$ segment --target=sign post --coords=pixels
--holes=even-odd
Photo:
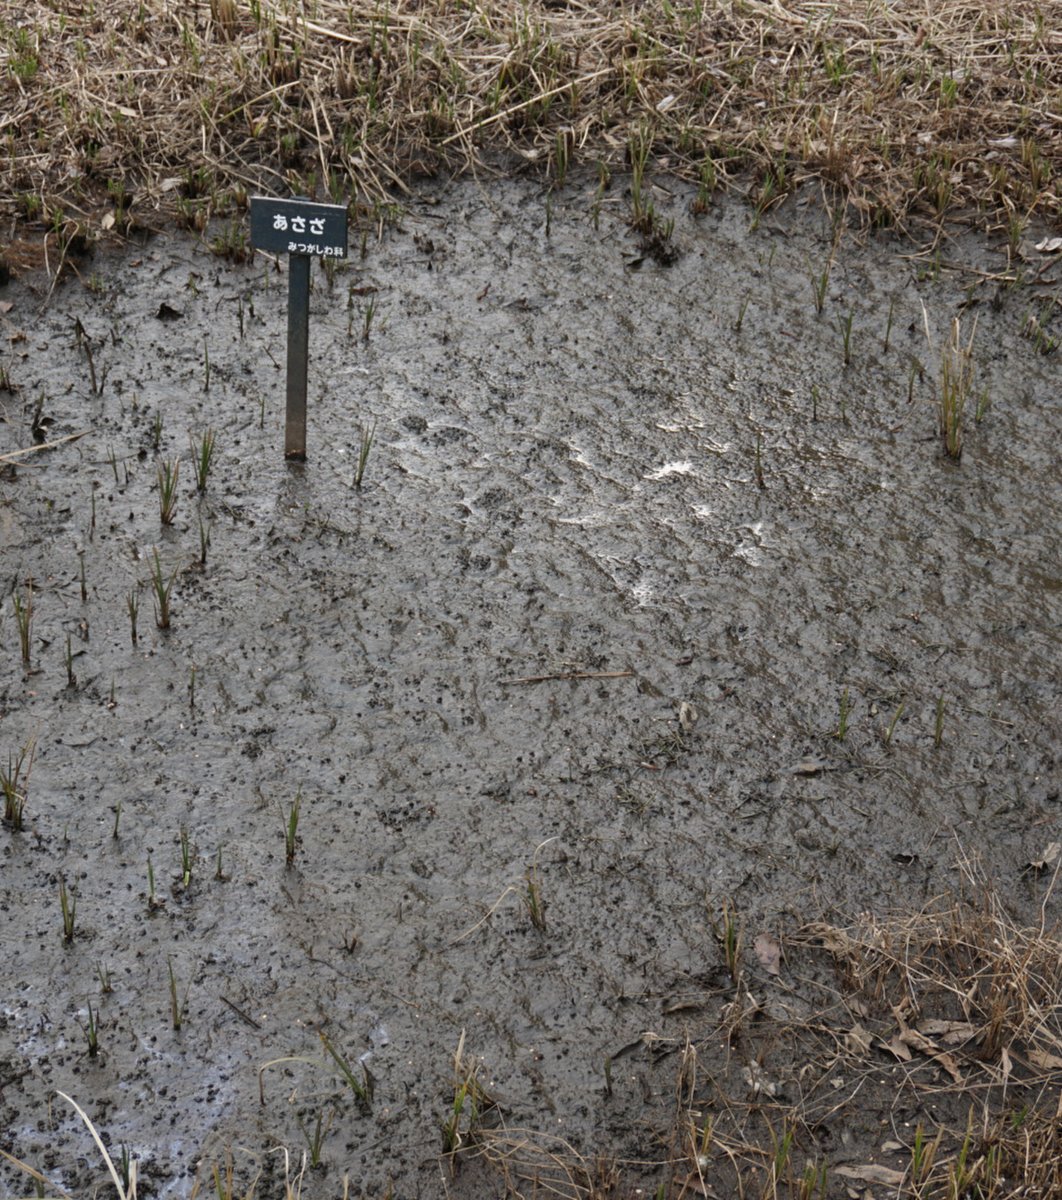
[[[304,461],[306,457],[306,427],[310,262],[313,257],[344,259],[347,252],[347,210],[345,206],[322,204],[303,199],[284,200],[265,197],[252,197],[250,201],[251,244],[256,248],[289,256],[288,331],[287,356],[285,456],[289,461]]]

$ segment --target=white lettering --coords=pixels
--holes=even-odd
[[[277,231],[286,231],[288,226],[286,217],[282,214],[276,214],[273,219],[273,229]]]

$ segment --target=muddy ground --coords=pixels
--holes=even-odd
[[[3,452],[83,434],[3,467],[0,760],[37,740],[21,832],[3,827],[0,1106],[7,1148],[78,1196],[110,1189],[98,1152],[58,1089],[82,1103],[111,1146],[140,1160],[140,1196],[188,1197],[231,1152],[238,1182],[272,1198],[320,1129],[320,1166],[304,1175],[303,1196],[414,1197],[501,1195],[508,1156],[505,1129],[569,1160],[618,1160],[619,1196],[689,1181],[676,1136],[676,1084],[687,1036],[698,1053],[693,1111],[767,1125],[782,1099],[808,1102],[793,1156],[804,1161],[900,1163],[887,1152],[947,1094],[940,1064],[830,1050],[832,1069],[813,1073],[793,1029],[833,1004],[838,1030],[846,1020],[835,977],[794,936],[804,923],[913,909],[960,888],[960,863],[979,857],[1020,921],[1060,915],[1049,877],[1026,869],[1060,833],[1062,551],[1057,354],[1043,353],[1062,332],[1062,267],[1028,243],[1008,265],[1005,240],[957,227],[930,253],[894,235],[842,239],[816,313],[833,230],[811,196],[755,219],[735,200],[694,218],[685,192],[655,189],[679,256],[667,266],[640,250],[618,181],[594,221],[591,185],[547,196],[530,182],[425,186],[393,229],[352,234],[352,257],[331,279],[313,271],[308,463],[283,462],[286,271],[264,258],[234,266],[191,235],[163,231],[78,264],[81,281],[28,277],[3,287]],[[939,350],[955,315],[973,335],[976,375],[961,463],[943,457],[935,424]],[[494,1149],[453,1168],[441,1151],[454,1100],[453,1056],[463,1038],[463,1060],[498,1104],[482,1117]],[[155,460],[182,457],[175,521],[161,526]],[[218,448],[204,494],[197,496],[188,439],[214,427]],[[171,628],[156,629],[150,581],[154,552],[173,583]],[[31,666],[23,670],[14,600],[32,579]],[[371,1111],[353,1096],[321,1033],[357,1077],[375,1080]],[[725,912],[744,938],[739,988],[725,962]],[[711,1195],[734,1195],[724,1153],[706,1165]],[[59,878],[77,895],[74,939],[63,941]],[[295,862],[286,864],[284,818],[301,792]],[[353,486],[362,430],[376,428],[360,491]],[[139,594],[138,642],[130,640],[129,593]],[[88,1054],[89,1004],[98,1027],[99,1055]],[[4,1192],[33,1187],[4,1166]],[[170,966],[184,1020],[173,1028]]]

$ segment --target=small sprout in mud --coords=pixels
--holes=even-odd
[[[817,422],[818,418],[819,389],[817,385],[812,385],[811,391],[812,405],[812,420]]]
[[[907,404],[913,403],[914,393],[914,388],[916,379],[920,381],[924,375],[924,365],[913,355],[909,366]]]
[[[127,1200],[135,1200],[136,1192],[136,1167],[128,1146],[123,1143],[121,1147],[118,1167],[119,1177]]]
[[[846,317],[839,321],[838,327],[842,335],[843,351],[843,365],[847,367],[851,362],[851,338],[853,318],[853,314],[849,312]]]
[[[214,879],[219,882],[226,882],[230,877],[224,873],[223,866],[223,848],[220,844],[217,849],[216,860],[216,867],[214,875]]]
[[[36,739],[32,736],[21,748],[16,755],[9,755],[6,769],[0,765],[0,792],[3,796],[4,806],[3,819],[14,831],[22,830],[24,811],[28,789],[28,783],[36,748]]]
[[[151,581],[155,606],[156,624],[159,629],[168,629],[170,625],[170,601],[172,588],[180,568],[175,568],[168,580],[164,579],[157,548],[153,552],[153,560]]]
[[[31,631],[34,608],[32,583],[26,583],[24,597],[19,595],[17,591],[13,594],[13,604],[18,635],[22,662],[25,668],[29,669],[31,658]]]
[[[189,435],[193,466],[196,482],[196,488],[199,493],[204,493],[206,488],[215,448],[216,438],[216,431],[211,427],[196,440],[193,435]]]
[[[474,1141],[483,1115],[497,1103],[478,1081],[479,1063],[464,1056],[465,1033],[462,1031],[453,1059],[454,1072],[452,1101],[449,1105],[446,1117],[442,1123],[443,1151],[452,1160],[462,1147]]]
[[[893,325],[897,297],[893,296],[890,301],[885,332],[883,342],[883,350],[886,354],[889,351],[891,332]]]
[[[187,1009],[187,1000],[190,987],[190,980],[182,999],[179,995],[177,980],[173,965],[172,958],[167,958],[171,1022],[174,1030],[179,1032],[182,1027]]]
[[[927,1142],[923,1126],[920,1122],[916,1128],[913,1142],[911,1148],[911,1182],[917,1189],[926,1182],[933,1168],[943,1135],[943,1129],[939,1130],[937,1137]]]
[[[98,1029],[98,1010],[94,1013],[90,1000],[87,1004],[87,1022],[86,1033],[89,1057],[98,1057],[99,1048]]]
[[[112,468],[114,479],[116,485],[120,484],[116,455],[113,446],[109,446],[108,460]]]
[[[986,386],[981,389],[977,399],[974,415],[975,423],[980,424],[987,413],[990,403],[990,397],[988,387]]]
[[[59,897],[61,910],[63,934],[64,941],[68,943],[72,942],[74,937],[77,903],[76,893],[67,890],[65,876],[59,875]]]
[[[828,1169],[826,1163],[819,1165],[812,1162],[806,1165],[798,1186],[795,1200],[826,1200],[828,1180]]]
[[[745,316],[749,304],[751,293],[746,293],[740,305],[738,313],[734,323],[734,331],[740,334]]]
[[[84,335],[81,340],[81,345],[86,357],[87,363],[89,368],[91,393],[94,395],[101,395],[106,373],[98,380],[97,377],[90,339]]]
[[[823,311],[829,282],[832,263],[828,258],[821,271],[816,272],[809,262],[809,276],[813,291],[814,306],[817,315],[821,315]]]
[[[194,713],[195,705],[196,668],[193,663],[190,670],[189,689],[189,707]]]
[[[259,417],[259,428],[264,430],[265,402],[264,394],[260,398],[260,402],[259,406],[260,410]]]
[[[209,346],[208,341],[204,338],[204,379],[203,390],[208,393],[210,389],[210,365]]]
[[[358,1079],[347,1060],[336,1049],[322,1030],[318,1032],[324,1049],[337,1065],[351,1090],[360,1109],[366,1113],[371,1112],[375,1085],[375,1080],[364,1062],[359,1062],[363,1078]]]
[[[706,157],[700,168],[697,194],[690,205],[690,210],[693,215],[703,215],[709,211],[711,198],[717,187],[717,178],[714,162],[710,157]]]
[[[361,429],[358,458],[354,476],[354,486],[357,490],[361,489],[365,471],[375,438],[377,425],[375,419],[371,427],[363,425]]]
[[[100,963],[96,963],[96,969],[97,977],[100,983],[100,992],[102,995],[113,994],[113,988],[110,971]]]
[[[884,735],[884,743],[886,746],[890,745],[898,722],[904,710],[905,702],[901,699],[888,725]]]
[[[66,645],[65,658],[67,673],[67,685],[68,689],[72,689],[76,688],[77,680],[72,665],[73,659],[71,637],[69,633],[66,636]]]
[[[137,620],[139,609],[139,588],[135,587],[127,594],[126,601],[126,605],[130,623],[131,644],[135,646],[138,640],[137,625]]]
[[[764,477],[762,457],[762,432],[757,429],[754,456],[754,474],[758,486],[763,490],[766,486]]]
[[[154,911],[162,906],[163,901],[158,898],[156,894],[154,873],[152,860],[149,853],[147,861],[148,893],[148,905],[149,911]]]
[[[181,888],[188,889],[192,881],[194,853],[190,843],[188,832],[186,827],[182,825],[179,830],[180,875]]]
[[[846,686],[842,693],[839,704],[839,709],[838,724],[835,732],[835,736],[842,741],[846,739],[851,711],[851,705],[849,697],[849,690]]]
[[[208,551],[210,544],[210,536],[211,526],[209,522],[205,524],[200,516],[198,523],[200,552],[199,561],[200,567],[205,567],[207,563]]]
[[[556,133],[554,141],[553,167],[554,179],[553,187],[563,187],[570,164],[571,153],[574,145],[574,132],[571,127],[564,127]]]
[[[723,951],[726,968],[732,982],[736,985],[740,978],[742,959],[743,938],[735,906],[728,898],[723,904],[721,921],[715,925],[715,932]]]
[[[363,314],[363,325],[362,338],[365,343],[369,343],[373,323],[377,312],[377,305],[375,297],[370,297]]]
[[[334,1109],[330,1111],[326,1120],[323,1108],[318,1108],[312,1130],[306,1125],[300,1115],[296,1113],[296,1118],[307,1144],[308,1164],[311,1169],[318,1169],[321,1165],[321,1155],[324,1139],[330,1128],[335,1115]]]
[[[781,1138],[776,1138],[772,1129],[771,1136],[773,1147],[773,1152],[769,1185],[772,1191],[784,1180],[788,1172],[794,1134],[794,1130],[791,1122],[785,1121]]]
[[[969,1195],[975,1177],[983,1164],[976,1161],[971,1168],[969,1161],[973,1145],[973,1113],[971,1109],[968,1119],[967,1129],[957,1156],[950,1166],[949,1172],[948,1195],[957,1197]],[[991,1166],[986,1173],[986,1182],[990,1182],[992,1171]],[[980,1194],[992,1196],[994,1188]]]
[[[296,796],[289,806],[288,813],[284,824],[286,859],[286,864],[289,868],[293,866],[299,842],[298,833],[298,825],[301,812],[302,796],[300,787],[297,791]]]
[[[90,494],[90,516],[89,539],[91,542],[93,540],[96,527],[96,495],[94,489]]]
[[[87,602],[87,586],[84,553],[82,550],[79,555],[80,596],[82,605]]]
[[[161,459],[156,467],[159,498],[160,521],[164,525],[171,525],[174,518],[177,505],[180,458],[175,458],[171,460]]]
[[[945,712],[946,708],[945,699],[943,693],[937,700],[935,712],[934,737],[934,747],[938,748],[942,745]]]
[[[152,430],[152,450],[157,453],[160,447],[163,429],[163,419],[161,410],[156,410],[153,421]]]
[[[537,864],[533,864],[525,876],[525,887],[522,895],[522,899],[532,925],[537,931],[542,932],[546,931],[546,908],[542,892],[542,885],[541,876]]]
[[[603,1070],[605,1085],[604,1091],[606,1097],[611,1097],[613,1093],[612,1074],[612,1058],[608,1056],[604,1059]]]
[[[965,345],[962,340],[959,319],[955,318],[952,323],[950,335],[941,353],[938,399],[938,427],[945,453],[950,458],[957,460],[961,458],[963,446],[963,416],[967,401],[972,393],[974,372],[973,353],[973,342],[976,331],[976,319]]]

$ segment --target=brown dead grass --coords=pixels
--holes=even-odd
[[[592,1200],[634,1194],[632,1180],[663,1200],[708,1196],[801,1200],[848,1195],[918,1200],[1052,1200],[1062,1193],[1062,941],[1044,919],[1032,926],[1016,923],[977,863],[962,859],[960,894],[893,917],[862,916],[849,925],[813,924],[786,940],[784,977],[804,980],[798,989],[806,998],[821,986],[824,1000],[810,1017],[789,1023],[779,1019],[771,980],[743,965],[735,975],[731,998],[718,1009],[716,1020],[670,1048],[677,1061],[671,1124],[656,1131],[662,1155],[652,1163],[581,1155],[557,1138],[502,1126],[470,1130],[467,1151],[491,1164],[510,1195]],[[1044,915],[1057,879],[1044,879]],[[786,995],[788,981],[780,976],[775,997]]]
[[[649,0],[643,4],[582,0],[531,0],[527,3],[442,0],[308,0],[110,1],[6,0],[0,7],[0,210],[10,228],[49,228],[60,253],[74,235],[172,218],[202,229],[209,217],[238,209],[249,190],[352,198],[378,221],[417,175],[531,163],[557,184],[574,165],[622,168],[645,147],[649,165],[700,183],[703,203],[717,186],[740,183],[760,210],[768,208],[802,182],[817,180],[830,204],[865,224],[933,220],[972,208],[1016,237],[1032,215],[1053,219],[1060,215],[1062,38],[1050,4],[1022,0],[998,6],[952,0],[733,1]]]

